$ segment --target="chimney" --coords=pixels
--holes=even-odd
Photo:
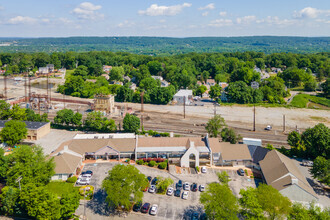
[[[195,146],[193,141],[190,141],[190,147],[194,147]]]
[[[293,185],[294,184],[298,185],[298,179],[296,178],[291,178],[291,184]]]

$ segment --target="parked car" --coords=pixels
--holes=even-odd
[[[149,183],[151,182],[152,178],[151,176],[148,176],[147,179]]]
[[[156,177],[152,180],[151,184],[153,185],[156,185],[158,180]]]
[[[312,167],[313,165],[313,161],[305,160],[303,160],[302,163],[303,167],[304,166]]]
[[[268,131],[272,130],[272,126],[271,125],[267,125],[265,129],[266,130],[270,130]]]
[[[92,177],[93,173],[91,170],[88,170],[81,173],[82,174],[90,174]]]
[[[182,194],[182,199],[183,199],[187,200],[188,198],[189,192],[188,191],[184,191]]]
[[[205,186],[204,185],[200,185],[199,188],[200,192],[201,192],[205,191]]]
[[[84,173],[85,172],[81,173],[82,174],[78,177],[84,177],[91,178],[92,176],[92,174]]]
[[[191,218],[193,220],[199,220],[199,213],[197,212],[193,212]]]
[[[150,192],[148,193],[155,193],[156,191],[156,186],[154,185],[152,185],[150,186],[148,191]]]
[[[174,191],[174,196],[179,197],[180,197],[181,193],[181,189],[176,189],[175,193]]]
[[[153,204],[151,208],[150,209],[150,215],[156,215],[158,211],[158,205],[157,204]]]
[[[170,186],[167,190],[167,195],[172,196],[174,191],[175,190],[171,187]]]
[[[244,170],[241,168],[239,169],[237,170],[239,171],[237,171],[239,175],[244,176],[245,174]]]
[[[83,185],[89,185],[90,183],[90,178],[86,177],[79,177],[77,181],[76,180],[76,184]]]
[[[207,169],[204,165],[202,168],[201,166],[201,172],[203,173],[207,173]]]
[[[148,213],[150,207],[150,203],[145,203],[141,208],[141,212],[144,213]]]
[[[198,189],[198,185],[195,183],[194,182],[191,186],[191,191],[196,192]]]
[[[142,202],[140,201],[136,203],[135,203],[133,207],[133,211],[138,212],[140,211],[142,206]]]
[[[190,186],[188,182],[185,182],[183,186],[183,189],[189,191],[190,190]]]
[[[176,185],[177,190],[178,189],[182,189],[183,184],[182,179],[181,181],[180,179]]]

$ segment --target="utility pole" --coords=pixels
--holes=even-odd
[[[7,74],[5,71],[4,78],[4,100],[8,99],[7,98]]]
[[[255,131],[255,124],[256,116],[255,105],[254,103],[254,107],[253,114],[254,112],[253,117],[253,131]]]
[[[184,104],[183,102],[184,110],[183,108],[184,112],[184,120],[186,117],[186,96],[184,96]]]
[[[24,98],[25,104],[27,108],[28,101],[27,92],[27,78],[25,73],[24,84],[25,92],[25,96]]]
[[[142,91],[141,94],[141,131],[144,130],[143,116],[144,108],[144,91]]]
[[[285,132],[285,115],[283,115],[283,132]]]

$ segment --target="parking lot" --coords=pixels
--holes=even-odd
[[[152,205],[157,203],[158,207],[157,219],[190,219],[193,212],[203,213],[203,208],[199,201],[200,195],[199,191],[195,192],[189,191],[189,195],[187,201],[179,197],[155,194],[144,192],[143,203],[147,202]],[[105,178],[109,170],[118,163],[99,163],[95,164],[85,164],[83,171],[92,170],[94,174],[91,180],[91,183],[95,188],[94,200],[88,202],[86,211],[88,219],[107,219],[111,213],[107,209],[105,201],[106,196],[101,187],[103,179]],[[168,176],[174,180],[173,188],[175,188],[175,184],[180,178],[183,182],[196,183],[199,185],[206,185],[213,182],[218,182],[217,172],[221,172],[222,170],[209,168],[205,174],[179,174],[173,175],[165,171],[160,170],[156,168],[152,168],[145,166],[135,165],[139,170],[147,176],[155,177],[160,176],[167,178]],[[256,183],[245,177],[239,176],[236,172],[236,170],[226,170],[231,178],[229,185],[235,195],[238,195],[240,189],[248,187],[256,187]],[[134,216],[134,219],[143,219],[156,218],[147,214],[132,212],[129,216]],[[77,210],[77,214],[83,214],[83,205]]]

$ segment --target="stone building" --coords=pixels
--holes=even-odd
[[[99,94],[94,97],[94,111],[97,111],[104,112],[107,114],[112,113],[115,111],[114,100],[114,96],[112,95],[107,95]]]

